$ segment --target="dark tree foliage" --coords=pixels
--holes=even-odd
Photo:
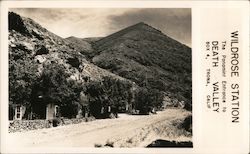
[[[83,89],[84,91],[84,87],[81,83],[77,83],[76,81],[68,79],[69,75],[69,74],[64,71],[67,70],[63,67],[65,66],[59,64],[53,63],[54,64],[47,65],[45,66],[41,76],[34,87],[33,88],[33,98],[35,103],[36,99],[37,101],[38,95],[42,95],[44,101],[47,101],[43,103],[52,103],[52,102],[57,104],[61,107],[61,111],[63,116],[69,117],[73,116],[77,114],[77,109],[79,102],[80,94]]]
[[[86,91],[89,97],[89,106],[90,114],[91,114],[96,117],[100,117],[101,109],[103,101],[103,96],[101,94],[103,93],[103,89],[102,88],[101,83],[96,81],[97,82],[90,82],[87,86],[87,91]]]
[[[154,109],[160,109],[162,106],[163,99],[164,95],[163,94],[160,90],[147,88],[146,87],[140,88],[135,91],[132,91],[132,83],[126,81],[114,79],[109,77],[104,77],[103,81],[96,81],[92,82],[87,85],[87,92],[89,96],[89,103],[90,113],[97,118],[101,118],[105,117],[105,113],[102,113],[102,108],[107,108],[105,107],[110,106],[112,108],[112,112],[125,112],[127,106],[133,106],[133,109],[139,110],[141,115],[142,114],[147,114]],[[131,111],[126,111],[129,112]]]
[[[32,89],[34,87],[34,83],[35,83],[38,77],[38,76],[37,72],[36,74],[37,66],[30,61],[26,60],[23,61],[19,60],[16,61],[10,60],[9,65],[9,99],[11,103],[20,104],[22,104],[28,106],[30,105]]]
[[[25,53],[20,54],[24,57],[24,60],[13,60],[16,54],[12,53],[14,54],[10,54],[9,71],[9,96],[10,104],[22,104],[26,106],[29,111],[32,104],[38,106],[43,106],[49,103],[55,103],[59,105],[61,109],[62,115],[66,117],[71,117],[76,115],[80,100],[79,101],[81,91],[84,91],[84,85],[75,81],[68,79],[69,75],[65,70],[64,66],[59,64],[54,63],[49,65],[45,65],[41,75],[38,74],[37,69],[37,64],[32,61],[28,59],[29,57],[25,57]],[[41,98],[38,97],[41,96]]]
[[[112,110],[112,112],[120,112],[125,111],[126,105],[127,104],[131,104],[132,94],[131,90],[132,84],[127,81],[126,81],[115,79],[109,77],[105,77],[104,76],[103,81],[94,81],[88,84],[86,93],[88,94],[90,103],[89,107],[90,109],[90,113],[94,116],[98,118],[103,117],[103,114],[106,114],[101,112],[102,108],[106,108],[110,106]]]
[[[135,98],[135,109],[139,110],[139,113],[142,114],[148,114],[153,108],[158,109],[162,107],[163,97],[164,97],[162,92],[157,89],[150,89],[143,87],[145,88],[139,88],[136,93]]]
[[[66,73],[65,70],[64,66],[56,64],[51,64],[45,66],[39,81],[38,82],[37,87],[34,87],[34,90],[37,90],[42,91],[42,94],[44,98],[46,98],[47,101],[53,102],[62,103],[70,97],[72,91],[69,88],[68,84],[67,79],[69,76],[70,75]]]

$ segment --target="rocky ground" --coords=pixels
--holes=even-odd
[[[180,127],[186,117],[191,115],[191,113],[185,110],[181,109],[169,109],[159,112],[154,115],[132,115],[120,114],[118,119],[106,119],[98,120],[86,123],[85,122],[77,124],[62,126],[46,129],[34,130],[26,132],[9,133],[7,142],[8,146],[26,146],[39,147],[43,146],[58,147],[145,147],[150,144],[154,141],[159,139],[171,141],[182,142],[187,142],[192,141],[192,137],[191,133]]]

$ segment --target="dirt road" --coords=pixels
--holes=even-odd
[[[168,109],[164,111],[158,112],[158,114],[141,116],[137,115],[128,115],[122,114],[116,119],[106,119],[83,123],[57,127],[53,128],[36,130],[25,132],[10,133],[9,135],[7,144],[10,146],[32,146],[38,147],[42,146],[63,147],[99,147],[103,146],[124,147],[145,147],[153,141],[157,139],[173,140],[178,141],[191,141],[191,135],[183,129],[178,129],[177,124],[181,122],[187,116],[191,114],[191,113],[181,109]]]

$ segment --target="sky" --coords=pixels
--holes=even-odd
[[[42,26],[52,32],[64,38],[71,36],[82,38],[91,37],[103,37],[118,31],[122,29],[140,22],[144,22],[155,28],[160,30],[168,36],[186,45],[191,47],[191,9],[187,8],[127,8],[83,8],[16,8],[9,10],[17,13],[22,16],[30,18],[36,21]]]

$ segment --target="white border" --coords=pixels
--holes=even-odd
[[[138,1],[133,1],[1,1],[1,73],[1,152],[11,152],[34,153],[52,152],[61,153],[68,153],[66,152],[75,153],[114,153],[118,152],[129,153],[200,153],[210,149],[200,149],[199,141],[199,137],[202,133],[202,127],[198,124],[202,122],[201,112],[201,105],[199,101],[202,100],[200,93],[201,89],[199,79],[199,74],[201,73],[201,69],[198,64],[202,64],[200,51],[199,12],[204,8],[221,8],[225,7],[232,8],[242,8],[246,10],[246,18],[249,17],[249,1]],[[49,7],[54,8],[192,8],[192,70],[193,82],[192,86],[193,90],[192,92],[193,96],[193,140],[194,148],[166,148],[162,149],[158,148],[149,149],[143,148],[122,148],[116,149],[80,148],[29,148],[15,149],[15,147],[7,150],[4,143],[8,133],[7,127],[2,127],[8,125],[8,120],[6,117],[6,112],[8,108],[8,84],[8,51],[8,37],[7,20],[8,8],[30,8],[45,8]],[[249,116],[243,121],[248,123],[244,129],[249,132]],[[249,83],[245,88],[244,94],[248,96],[249,90]],[[244,80],[249,80],[249,73],[245,72]],[[244,63],[247,64],[249,61],[248,56],[244,56]],[[249,26],[249,18],[244,20],[245,21],[244,25]],[[249,96],[244,98],[244,103],[249,102]],[[248,33],[244,34],[249,43],[249,30]],[[244,50],[249,51],[248,45],[246,43]],[[245,139],[243,142],[248,144],[250,139]],[[249,70],[249,66],[244,64],[246,70]],[[226,148],[218,151],[225,152]],[[249,111],[249,106],[245,111]],[[228,153],[232,153],[234,151],[228,151]],[[244,27],[248,29],[250,28]]]

